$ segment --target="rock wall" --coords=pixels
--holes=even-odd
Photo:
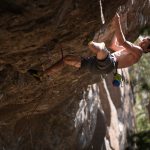
[[[87,44],[90,40],[103,41],[109,44],[114,30],[111,26],[111,21],[117,10],[120,11],[123,28],[127,39],[135,40],[139,34],[140,29],[149,25],[149,0],[142,1],[138,0],[134,1],[112,0],[96,1],[98,0],[59,0],[55,1],[49,0],[16,0],[12,1],[8,0],[1,0],[0,5],[0,101],[0,149],[10,150],[45,150],[49,149],[56,150],[93,149],[97,150],[102,149],[108,149],[123,150],[125,147],[127,131],[134,129],[134,115],[132,110],[133,102],[133,97],[128,74],[128,70],[123,70],[126,80],[121,88],[114,88],[112,85],[112,75],[102,76],[91,75],[90,73],[77,70],[71,67],[66,66],[55,75],[48,79],[45,79],[40,82],[27,73],[27,70],[32,68],[40,70],[45,69],[61,59],[61,47],[63,50],[64,55],[70,54],[87,56],[91,55],[87,48]]]

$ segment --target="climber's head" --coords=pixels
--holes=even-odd
[[[146,53],[150,52],[150,37],[145,37],[139,44],[139,45],[143,50],[144,53]]]

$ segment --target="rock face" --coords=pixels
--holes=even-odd
[[[65,66],[60,72],[50,79],[46,79],[41,82],[35,80],[32,76],[27,73],[27,70],[33,68],[41,70],[45,69],[61,59],[61,47],[64,55],[70,54],[79,55],[91,55],[88,51],[87,44],[90,40],[103,41],[109,44],[114,30],[111,26],[111,21],[117,10],[121,13],[121,19],[125,35],[130,40],[134,40],[138,37],[140,29],[149,25],[150,20],[149,13],[149,0],[142,0],[130,1],[120,0],[106,0],[102,1],[92,0],[56,0],[58,1],[47,0],[43,1],[39,0],[18,0],[14,1],[6,0],[1,0],[0,5],[0,101],[0,149],[10,150],[68,150],[93,149],[97,150],[102,149],[108,149],[123,150],[125,147],[127,131],[134,129],[134,117],[132,109],[133,105],[133,97],[128,74],[128,70],[123,70],[126,80],[121,88],[114,88],[111,83],[112,81],[112,74],[105,76],[96,76],[86,72],[81,72],[71,67]]]

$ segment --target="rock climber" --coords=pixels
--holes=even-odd
[[[117,13],[114,18],[113,23],[115,30],[115,34],[113,39],[109,47],[112,51],[115,51],[111,54],[107,48],[106,49],[105,43],[102,43],[90,42],[88,46],[91,51],[97,55],[95,56],[85,58],[76,56],[65,56],[63,60],[64,63],[78,68],[88,69],[89,71],[99,73],[109,73],[113,71],[117,64],[117,68],[125,68],[131,66],[139,61],[143,53],[147,53],[150,52],[150,37],[145,38],[140,42],[138,46],[126,40],[124,35],[122,29],[120,21],[120,17]],[[58,70],[62,63],[61,61],[55,65],[49,68],[44,72],[46,75],[50,75],[54,73]]]
[[[66,64],[72,66],[82,69],[86,69],[93,73],[107,74],[113,71],[116,67],[119,68],[125,68],[131,66],[139,61],[143,53],[147,53],[150,52],[150,37],[146,37],[137,45],[134,44],[126,40],[121,27],[120,18],[119,14],[116,14],[113,20],[113,25],[115,29],[115,34],[111,43],[109,47],[107,48],[106,47],[104,42],[100,43],[97,43],[93,41],[88,44],[89,48],[92,52],[96,54],[96,56],[89,57],[85,58],[77,56],[73,56],[69,55],[65,56],[63,59],[44,71],[44,76],[50,75],[48,76],[50,76],[56,73],[63,65],[61,64]],[[112,53],[107,49],[112,49],[113,53]]]

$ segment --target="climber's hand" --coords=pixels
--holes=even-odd
[[[120,22],[120,17],[118,13],[117,12],[113,19],[113,24],[115,27],[119,27],[118,26]]]

